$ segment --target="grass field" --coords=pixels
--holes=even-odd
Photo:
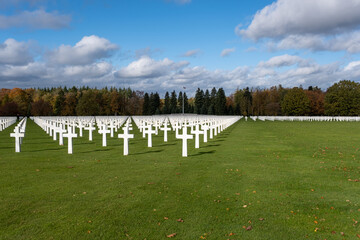
[[[168,143],[164,143],[161,135],[153,137],[153,148],[147,148],[147,140],[135,129],[135,139],[130,140],[129,156],[122,156],[122,139],[108,137],[108,147],[101,147],[101,136],[95,133],[93,142],[89,142],[85,131],[85,137],[74,139],[74,155],[67,155],[67,146],[61,146],[29,119],[21,153],[14,153],[14,139],[9,137],[14,125],[0,133],[0,239],[167,239],[167,235],[176,233],[174,239],[358,239],[360,235],[360,187],[360,123],[338,122],[238,122],[206,144],[202,143],[200,149],[194,149],[194,141],[189,142],[189,158],[181,158],[181,141],[170,135]]]

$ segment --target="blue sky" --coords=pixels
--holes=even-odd
[[[199,88],[223,87],[227,94],[244,87],[268,87],[280,84],[287,87],[302,86],[318,86],[325,89],[341,79],[360,80],[360,0],[275,0],[240,1],[236,0],[133,0],[80,0],[76,1],[64,0],[0,0],[0,87],[10,88],[15,87],[81,86],[85,85],[101,87],[105,86],[130,87],[137,90],[165,92],[175,90],[179,91],[185,85],[190,93]]]

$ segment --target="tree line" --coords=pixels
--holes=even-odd
[[[100,89],[85,87],[79,88],[75,87],[69,88],[65,87],[49,88],[32,88],[24,89],[18,88],[8,89],[0,88],[0,116],[12,116],[16,115],[53,116],[118,115],[145,115],[164,114],[189,113],[215,115],[240,115],[249,116],[254,115],[283,116],[356,116],[360,115],[360,83],[348,80],[344,80],[334,84],[325,91],[317,87],[309,87],[305,90],[301,87],[285,88],[280,85],[264,89],[256,88],[251,88],[238,89],[227,97],[223,88],[215,88],[203,90],[198,87],[194,97],[188,98],[185,92],[166,92],[162,99],[158,92],[145,93],[141,91],[135,91],[129,88],[104,88]]]

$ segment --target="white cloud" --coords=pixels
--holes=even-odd
[[[68,27],[71,21],[71,15],[62,15],[57,12],[53,12],[49,13],[41,9],[33,11],[24,11],[16,15],[8,16],[4,15],[0,15],[0,29],[6,29],[14,27],[24,27],[32,29],[59,29]]]
[[[181,91],[183,86],[187,87],[187,93],[191,96],[198,87],[205,89],[216,87],[223,87],[228,95],[238,88],[248,87],[268,87],[280,84],[286,87],[316,85],[324,89],[344,78],[360,82],[360,61],[355,60],[346,64],[336,62],[331,64],[321,65],[310,59],[304,59],[298,56],[286,55],[275,56],[252,67],[248,66],[239,66],[232,70],[210,70],[202,66],[190,66],[190,62],[184,61],[176,62],[167,58],[157,60],[147,56],[143,56],[124,67],[117,69],[110,63],[91,57],[89,63],[79,65],[77,61],[73,64],[62,64],[51,62],[46,58],[36,56],[23,62],[17,61],[23,43],[15,40],[6,40],[3,45],[7,43],[6,50],[0,51],[1,60],[6,58],[2,56],[15,56],[11,62],[0,62],[0,86],[5,87],[22,87],[83,85],[102,86],[109,85],[121,87],[130,87],[135,90],[163,92],[174,90]],[[286,68],[283,66],[291,66]]]
[[[57,49],[48,53],[48,57],[49,61],[56,64],[73,65],[84,65],[92,63],[97,60],[109,57],[119,47],[115,44],[112,44],[109,40],[93,35],[84,37],[74,46],[62,45]]]
[[[189,64],[185,61],[176,63],[171,60],[167,58],[157,61],[153,59],[148,56],[144,56],[139,59],[131,63],[127,66],[122,68],[116,72],[115,76],[121,78],[149,78],[162,76],[168,74],[169,72],[177,70]]]
[[[356,53],[360,52],[360,31],[355,31],[350,33],[338,35],[330,38],[326,38],[319,35],[291,35],[286,37],[277,43],[273,41],[268,43],[268,47],[272,50],[297,49],[308,49],[312,51],[340,51],[344,50],[350,53]]]
[[[350,71],[357,68],[358,69],[360,70],[360,61],[354,61],[349,63],[348,62],[347,66],[344,67],[345,72],[346,71]]]
[[[180,56],[184,57],[194,57],[198,56],[201,52],[201,50],[199,49],[192,49],[194,50],[190,50]]]
[[[309,49],[313,51],[346,51],[350,53],[355,53],[360,52],[360,33],[358,30],[360,26],[360,0],[348,0],[344,1],[340,0],[277,0],[277,1],[263,8],[255,14],[250,24],[247,28],[243,28],[240,23],[235,29],[236,34],[256,41],[260,39],[272,40],[268,45],[274,49]]]
[[[221,54],[219,54],[223,57],[228,56],[232,53],[235,52],[235,48],[230,48],[222,50]]]
[[[112,66],[110,63],[104,62],[100,62],[98,63],[94,63],[89,65],[65,66],[63,71],[65,76],[71,77],[90,78],[98,78],[106,75],[112,72]]]
[[[332,34],[341,33],[345,30],[353,29],[360,25],[360,0],[319,0],[315,1],[311,0],[279,0],[267,6],[256,13],[251,23],[247,29],[236,28],[236,32],[240,35],[256,40],[263,38],[273,38],[282,37],[290,35],[313,34]]]
[[[43,78],[47,75],[47,71],[45,65],[42,63],[35,62],[31,62],[26,65],[18,66],[20,65],[0,65],[0,81],[4,82],[8,81],[27,82],[35,81]]]
[[[265,68],[277,68],[287,66],[291,66],[297,64],[305,64],[306,62],[306,61],[298,56],[294,56],[286,54],[285,55],[277,56],[274,57],[265,62],[263,61],[261,61],[258,65],[258,67]]]
[[[30,53],[29,46],[29,44],[24,42],[19,42],[14,39],[8,38],[4,43],[0,44],[0,64],[21,65],[25,65],[28,63],[33,61],[33,57]]]

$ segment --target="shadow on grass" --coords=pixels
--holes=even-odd
[[[140,155],[154,153],[162,152],[165,150],[161,149],[160,150],[156,150],[152,151],[143,152],[131,154],[132,155]]]
[[[213,150],[209,151],[202,151],[196,154],[192,154],[191,156],[200,156],[206,154],[212,154],[216,152],[216,150]]]
[[[59,150],[64,149],[60,147],[58,148],[49,148],[34,150],[27,150],[23,152],[41,152],[55,150]]]
[[[13,148],[14,150],[14,147],[0,147],[0,151],[2,149],[12,149]]]
[[[90,144],[95,145],[95,142],[87,142],[85,143],[73,143],[73,145],[89,145]]]
[[[162,144],[154,146],[152,147],[162,147],[167,146],[176,145],[176,143],[166,143]]]
[[[86,153],[101,152],[113,150],[113,148],[105,148],[107,149],[103,148],[105,149],[97,149],[89,151],[79,151],[79,153]]]
[[[203,148],[213,147],[220,146],[220,144],[213,144],[205,146]]]

